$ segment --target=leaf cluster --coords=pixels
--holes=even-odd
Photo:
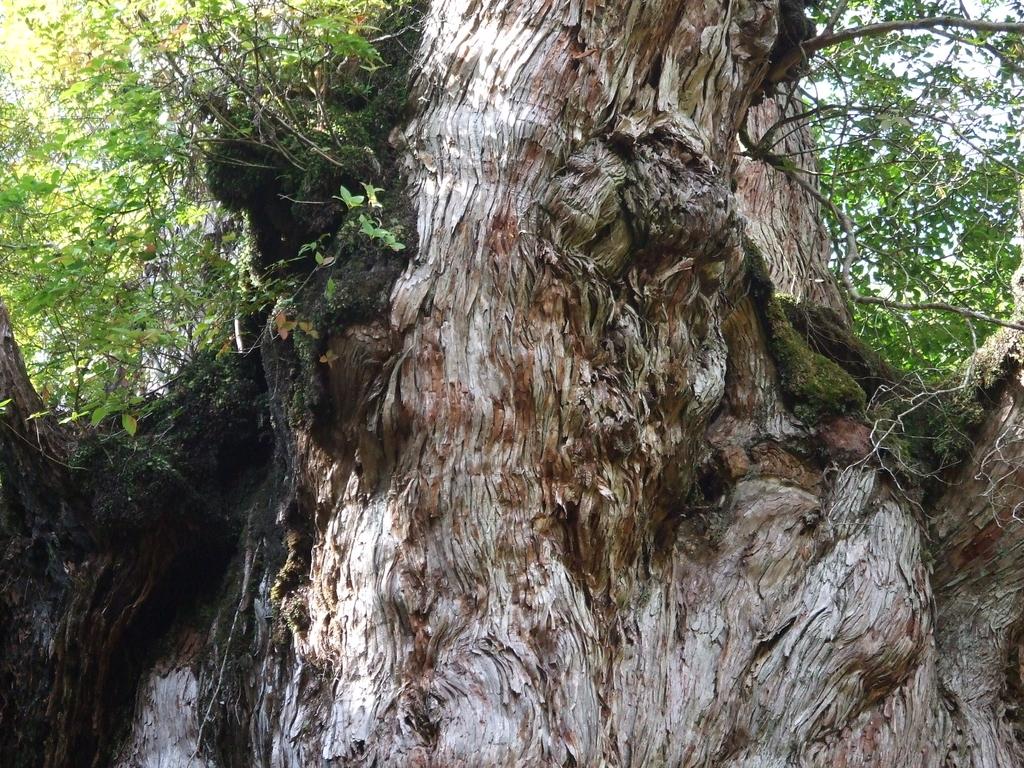
[[[71,420],[90,418],[95,424],[120,413],[125,431],[134,431],[149,394],[160,391],[181,367],[203,350],[233,348],[239,341],[237,320],[257,316],[302,282],[295,268],[253,268],[269,218],[297,222],[281,260],[300,260],[299,246],[337,226],[347,209],[334,196],[342,182],[380,181],[382,128],[393,123],[404,101],[404,74],[388,65],[407,57],[411,17],[404,2],[353,0],[4,0],[0,22],[4,54],[0,59],[0,292],[10,305],[31,373],[47,404]],[[269,205],[259,211],[247,195],[263,195]]]
[[[860,259],[853,264],[850,275],[859,293],[906,304],[941,301],[1009,320],[1015,311],[1014,273],[1020,263],[1019,196],[1022,185],[1022,126],[1024,122],[1024,49],[1020,35],[944,27],[853,38],[819,53],[798,95],[818,140],[822,190],[854,223]],[[955,315],[858,305],[855,309],[857,330],[888,359],[908,370],[930,369],[938,379],[973,353],[993,328]],[[1006,5],[984,0],[965,6],[942,0],[854,0],[839,7],[821,5],[812,10],[819,28],[856,29],[879,23],[935,17],[961,17],[1003,22],[1021,22]],[[834,221],[834,240],[841,243],[846,235]],[[776,140],[796,126],[778,127]],[[837,270],[843,258],[841,245],[835,254]]]

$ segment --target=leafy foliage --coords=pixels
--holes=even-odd
[[[404,71],[394,74],[387,65],[407,55],[401,34],[382,34],[381,25],[410,25],[405,3],[372,0],[4,0],[0,15],[4,56],[0,59],[0,294],[11,305],[30,369],[46,401],[72,419],[88,416],[94,424],[118,413],[125,432],[136,431],[139,405],[200,351],[235,346],[235,318],[266,312],[282,296],[296,291],[311,266],[252,265],[254,247],[264,232],[236,212],[255,213],[253,195],[290,200],[289,216],[300,222],[280,260],[302,261],[301,245],[337,227],[347,209],[334,196],[343,180],[351,186],[381,180],[380,129],[393,122],[404,101]],[[376,218],[366,218],[371,237],[397,237]]]
[[[222,497],[225,488],[235,491],[234,484],[271,452],[271,442],[265,412],[266,395],[260,363],[256,356],[219,355],[209,351],[200,353],[169,387],[167,395],[157,402],[136,436],[136,424],[119,434],[90,433],[79,444],[72,460],[80,484],[94,500],[94,522],[111,535],[121,536],[145,529],[168,515],[203,517],[208,523],[233,508],[232,499]],[[123,420],[133,418],[125,412]]]
[[[1020,261],[1018,232],[1019,196],[1022,185],[1022,126],[1024,122],[1024,47],[1020,35],[945,28],[854,39],[823,51],[821,60],[814,60],[803,94],[822,147],[822,183],[829,196],[854,220],[861,260],[852,266],[851,277],[860,292],[910,304],[940,300],[1009,320],[1014,310],[1013,274]],[[858,306],[855,314],[859,333],[889,358],[910,370],[946,371],[962,362],[994,328],[953,315],[911,311],[895,312],[875,306]],[[855,0],[846,5],[836,28],[853,28],[892,20],[964,15],[963,6],[952,2]],[[1019,14],[1002,4],[985,0],[967,7],[977,18],[1020,23]],[[819,29],[825,27],[835,7],[820,7],[816,12]]]

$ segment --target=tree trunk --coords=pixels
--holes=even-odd
[[[24,450],[32,405],[10,410],[3,462],[9,522],[3,563],[1,745],[15,765],[212,766],[1015,766],[1024,764],[1015,715],[1022,689],[1020,575],[1024,550],[1020,374],[1009,362],[987,392],[994,400],[973,452],[941,495],[915,493],[857,413],[871,381],[807,345],[776,291],[819,306],[841,327],[847,311],[826,267],[830,245],[814,198],[768,165],[738,158],[737,131],[744,122],[755,138],[798,107],[784,94],[760,100],[777,30],[776,4],[743,0],[722,6],[670,1],[453,0],[428,7],[413,83],[414,117],[396,133],[419,243],[380,320],[328,329],[333,362],[320,374],[330,403],[310,420],[291,419],[293,341],[276,338],[262,346],[276,446],[271,458],[255,432],[241,448],[217,455],[216,492],[230,515],[200,513],[161,496],[161,512],[135,528],[99,524],[95,498],[72,490],[57,427]],[[28,386],[16,350],[7,345],[0,377]],[[788,149],[811,146],[802,128],[787,136]]]

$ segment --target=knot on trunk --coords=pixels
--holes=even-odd
[[[544,208],[550,217],[548,237],[566,260],[582,262],[582,270],[595,269],[606,277],[618,277],[632,264],[641,260],[652,275],[663,273],[674,265],[697,266],[703,278],[706,271],[716,286],[721,274],[720,264],[736,241],[737,221],[730,189],[713,164],[684,133],[664,124],[636,134],[621,129],[621,125],[610,137],[592,141],[571,156],[557,178]]]
[[[619,274],[627,262],[634,243],[633,231],[623,205],[622,190],[627,178],[626,162],[602,140],[588,144],[569,158],[561,175],[556,181],[545,209],[551,217],[550,238],[560,252],[583,255],[603,274],[610,277]]]
[[[633,144],[629,149],[629,182],[624,191],[624,202],[638,231],[644,251],[654,254],[670,252],[681,253],[700,262],[713,261],[723,252],[735,228],[735,217],[730,189],[709,161],[671,133],[659,131]]]

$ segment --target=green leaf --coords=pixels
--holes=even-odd
[[[116,409],[112,404],[105,404],[105,405],[98,407],[92,411],[90,418],[91,425],[96,426],[105,418]]]
[[[121,416],[121,422],[124,429],[130,436],[134,436],[136,433],[138,425],[137,420],[134,416],[124,411]]]
[[[385,191],[381,188],[375,187],[374,185],[364,182],[362,185],[366,193],[366,197],[369,202],[370,207],[375,208],[381,208],[382,206],[378,199],[377,193]]]
[[[339,199],[341,199],[349,209],[361,207],[365,201],[365,197],[356,195],[352,195],[350,191],[342,184],[339,188]]]

